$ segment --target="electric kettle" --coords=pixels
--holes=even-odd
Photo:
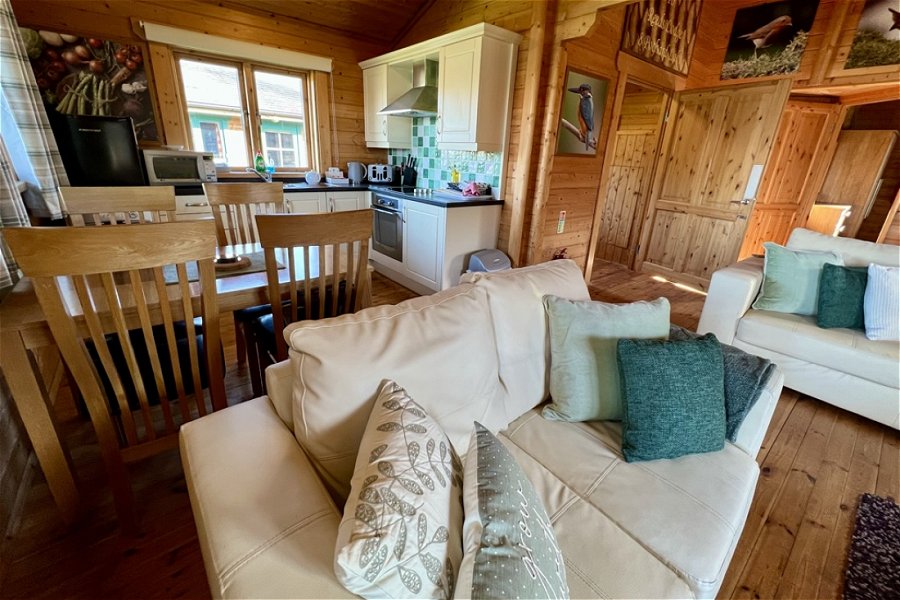
[[[358,184],[366,179],[367,165],[360,162],[348,162],[348,176],[351,183]]]

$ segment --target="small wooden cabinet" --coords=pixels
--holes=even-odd
[[[440,149],[455,150],[498,152],[502,151],[511,108],[512,86],[516,57],[516,44],[509,40],[486,35],[482,35],[442,47],[440,51],[438,97],[437,145]]]
[[[385,106],[411,88],[411,71],[396,68],[387,64],[381,64],[363,70],[365,137],[367,148],[410,148],[412,119],[401,117],[393,117],[377,114]]]

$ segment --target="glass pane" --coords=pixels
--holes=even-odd
[[[191,129],[193,149],[214,152],[217,166],[242,167],[249,166],[239,73],[238,68],[234,66],[210,63],[182,58],[179,62]],[[212,138],[212,132],[216,132],[216,137]]]
[[[265,143],[266,147],[278,147],[278,135],[275,133],[266,131],[264,135],[265,135]]]
[[[280,153],[276,151],[272,150],[268,150],[266,154],[266,162],[267,166],[271,166],[278,167],[282,166],[280,159]]]
[[[296,149],[295,151],[283,153],[284,166],[288,166],[304,168],[309,166],[306,135],[305,97],[304,78],[297,76],[285,75],[259,71],[254,71],[255,84],[262,128],[266,133],[267,147],[278,147],[282,149]],[[278,136],[278,142],[270,144],[267,139],[270,132]]]

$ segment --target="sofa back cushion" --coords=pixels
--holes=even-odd
[[[458,453],[465,453],[475,419],[495,431],[505,427],[505,393],[498,377],[498,358],[485,290],[471,285],[462,285],[431,296],[415,298],[393,306],[381,306],[330,319],[297,322],[284,329],[293,370],[293,416],[295,436],[310,457],[334,497],[342,502],[347,496],[359,446],[374,402],[383,379],[391,379],[402,385],[442,427]]]
[[[842,255],[844,266],[866,266],[871,263],[888,266],[900,266],[900,246],[885,244],[881,244],[848,238],[834,237],[801,228],[796,228],[792,232],[786,246],[791,249],[798,250],[825,251],[833,251]]]
[[[486,292],[493,320],[498,351],[500,379],[507,392],[507,420],[512,421],[548,398],[550,349],[548,320],[542,300],[546,294],[572,300],[589,300],[590,296],[581,271],[575,262],[570,260],[556,260],[518,269],[489,273],[470,273],[463,276],[463,281],[470,281]]]

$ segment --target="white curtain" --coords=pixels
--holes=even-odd
[[[18,176],[28,186],[23,195],[30,214],[37,217],[62,218],[58,187],[69,183],[47,117],[36,81],[9,0],[0,0],[0,93],[2,97],[2,112],[0,116],[0,126]],[[0,202],[7,201],[5,193]],[[0,212],[10,212],[7,208]]]

